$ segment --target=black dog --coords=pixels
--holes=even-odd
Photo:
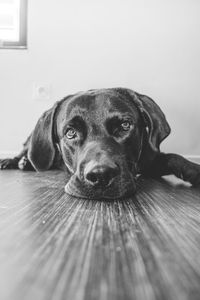
[[[200,184],[200,166],[191,162],[176,154],[165,154],[160,152],[159,145],[170,134],[170,128],[161,109],[152,99],[128,89],[120,88],[92,90],[71,95],[58,102],[49,110],[42,115],[32,133],[24,145],[24,149],[16,158],[0,160],[0,169],[7,169],[19,168],[25,170],[32,169],[42,171],[54,168],[63,167],[69,171],[71,176],[65,188],[67,193],[82,197],[97,198],[118,198],[135,191],[135,183],[137,174],[153,177],[159,177],[163,175],[173,174],[195,185]]]

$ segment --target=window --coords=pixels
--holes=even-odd
[[[0,48],[20,48],[22,49],[27,48],[27,1],[29,0],[0,0]]]

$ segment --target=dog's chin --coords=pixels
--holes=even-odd
[[[73,175],[68,182],[65,187],[65,192],[70,195],[78,198],[96,200],[112,200],[130,197],[131,196],[135,193],[136,189],[136,184],[134,178],[130,176],[127,180],[123,179],[125,180],[120,179],[115,181],[109,186],[105,188],[106,187],[96,187],[90,186],[81,182],[75,175]]]

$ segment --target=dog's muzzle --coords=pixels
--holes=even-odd
[[[126,194],[127,192],[132,193],[135,191],[135,179],[125,162],[124,157],[116,147],[116,145],[106,144],[95,142],[90,142],[80,154],[78,158],[78,162],[75,173],[72,176],[66,185],[65,188],[66,193],[82,198],[99,199],[107,198],[111,199],[120,198]]]
[[[129,195],[134,193],[136,189],[135,179],[131,173],[127,170],[122,170],[119,165],[113,162],[108,164],[101,164],[91,161],[86,164],[81,176],[76,173],[72,176],[68,182],[65,187],[65,192],[76,197],[82,198],[97,199],[115,199],[124,197],[125,195]]]

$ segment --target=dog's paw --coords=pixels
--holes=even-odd
[[[190,183],[194,186],[196,187],[200,187],[200,165],[195,165],[195,166],[188,168],[187,172],[186,170],[187,176],[187,178]]]
[[[192,183],[193,186],[196,187],[200,187],[200,172],[197,174],[196,175]]]
[[[18,169],[18,160],[15,158],[11,159],[0,159],[0,168],[1,170],[10,169]]]
[[[19,160],[18,165],[18,167],[19,169],[24,171],[33,170],[33,168],[30,162],[27,157],[28,156],[24,156]]]

